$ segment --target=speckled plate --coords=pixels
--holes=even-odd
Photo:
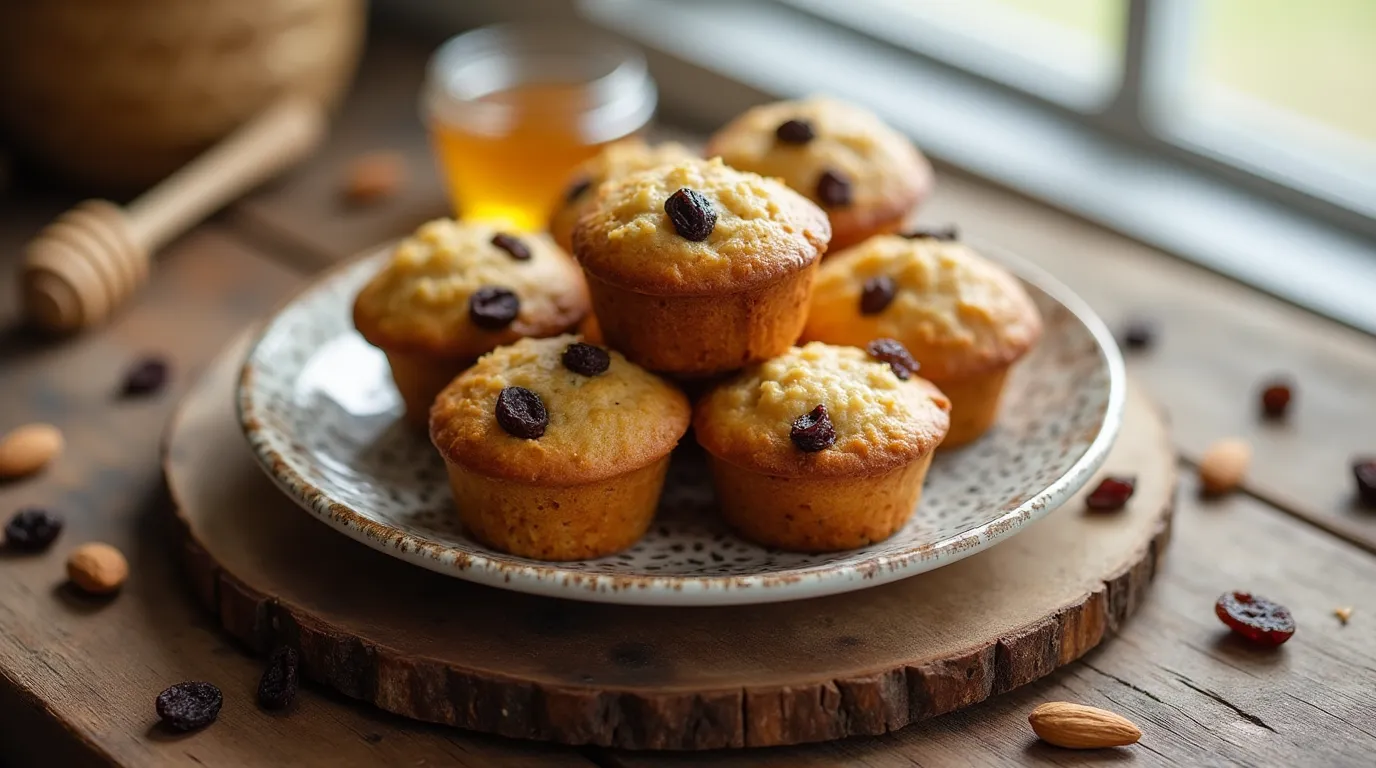
[[[1107,329],[1079,298],[1032,266],[1006,255],[999,258],[1025,281],[1045,320],[1044,340],[1014,369],[998,426],[973,445],[936,456],[921,505],[906,526],[889,540],[861,549],[825,555],[787,553],[758,547],[733,535],[717,517],[706,463],[696,446],[679,447],[656,520],[643,540],[624,553],[596,560],[551,564],[492,551],[465,535],[454,512],[442,462],[425,437],[399,423],[401,407],[382,354],[364,342],[351,326],[350,311],[354,295],[386,258],[382,251],[330,272],[271,317],[245,362],[237,397],[243,430],[262,466],[285,493],[323,521],[364,544],[421,567],[496,587],[578,600],[659,605],[714,605],[783,601],[849,591],[915,575],[959,560],[1013,535],[1065,501],[1097,471],[1118,432],[1126,396],[1122,359]]]

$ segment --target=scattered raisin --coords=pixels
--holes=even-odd
[[[848,205],[852,202],[852,185],[848,178],[837,172],[830,170],[825,170],[819,177],[816,187],[816,197],[825,207],[840,207]]]
[[[4,528],[6,546],[13,549],[34,552],[47,549],[62,531],[64,523],[62,518],[42,509],[30,508],[21,510],[13,516]]]
[[[778,141],[789,144],[807,144],[815,138],[815,132],[810,122],[800,119],[790,119],[780,124],[777,128],[775,134]]]
[[[548,413],[539,395],[528,389],[516,386],[502,388],[497,399],[495,414],[499,425],[510,435],[524,439],[538,439],[544,434],[549,422]]]
[[[1356,481],[1359,499],[1366,505],[1376,509],[1376,457],[1368,457],[1355,460],[1352,466],[1353,474]]]
[[[1094,489],[1086,499],[1086,504],[1089,509],[1097,511],[1115,511],[1123,508],[1134,493],[1136,477],[1127,476],[1110,476],[1103,479],[1099,485]]]
[[[469,298],[469,317],[477,327],[487,330],[502,330],[513,322],[519,313],[520,301],[514,292],[504,287],[487,285],[477,289]]]
[[[1288,609],[1267,599],[1244,592],[1229,592],[1220,596],[1216,604],[1216,614],[1230,629],[1257,645],[1272,647],[1285,643],[1295,633],[1296,625]]]
[[[266,709],[282,709],[290,705],[296,694],[298,683],[298,653],[290,646],[282,646],[275,649],[269,658],[258,688],[258,701],[260,706]]]
[[[799,449],[806,452],[818,452],[834,444],[836,439],[835,430],[824,405],[819,404],[810,412],[794,420],[791,425],[790,438]]]
[[[865,315],[873,315],[881,312],[888,307],[895,297],[897,288],[893,279],[885,274],[867,279],[863,285],[860,300],[860,312]]]
[[[717,214],[709,200],[700,193],[684,186],[666,200],[664,207],[676,231],[681,237],[694,242],[702,242],[710,236],[717,221]]]
[[[561,356],[561,361],[566,368],[575,373],[589,377],[595,376],[604,372],[610,367],[610,356],[606,350],[597,346],[581,342],[576,342],[566,347]]]
[[[1153,322],[1145,318],[1132,318],[1125,324],[1122,333],[1122,342],[1125,347],[1131,350],[1145,350],[1153,345],[1156,335],[1156,328]]]
[[[565,199],[566,203],[572,203],[580,197],[590,189],[592,185],[592,180],[588,178],[582,178],[573,182],[567,189],[565,193]]]
[[[126,373],[121,388],[121,394],[126,397],[136,397],[154,394],[163,388],[168,378],[170,368],[166,360],[160,357],[151,355],[139,359]]]
[[[531,251],[518,237],[505,233],[497,233],[491,240],[492,245],[508,253],[514,259],[520,261],[527,261],[531,259]]]
[[[1285,416],[1292,398],[1292,386],[1287,379],[1276,379],[1266,384],[1261,393],[1261,404],[1263,415],[1271,419],[1279,419]]]
[[[956,225],[950,225],[943,227],[936,227],[932,228],[918,227],[901,232],[901,236],[907,239],[932,239],[945,242],[958,241],[958,231]]]
[[[223,702],[222,692],[215,686],[205,682],[192,681],[180,683],[169,687],[158,696],[156,702],[156,710],[159,717],[166,726],[177,731],[188,731],[205,727],[216,720]]]
[[[902,343],[890,338],[881,338],[870,341],[866,348],[867,353],[880,361],[888,364],[895,375],[901,380],[908,380],[919,368],[919,364]]]

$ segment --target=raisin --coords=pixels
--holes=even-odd
[[[582,178],[573,182],[567,189],[565,193],[565,199],[566,203],[572,203],[589,190],[592,186],[592,180],[588,178]]]
[[[298,653],[290,646],[282,646],[275,649],[269,658],[258,687],[258,701],[260,706],[266,709],[282,709],[290,705],[296,695],[299,674]]]
[[[518,237],[505,233],[497,233],[491,240],[492,245],[508,253],[514,259],[520,261],[527,261],[531,259],[531,251]]]
[[[865,315],[873,315],[881,312],[888,307],[895,297],[897,288],[893,279],[885,274],[867,279],[863,285],[860,300],[860,312]]]
[[[1220,596],[1216,604],[1216,614],[1230,629],[1255,644],[1270,647],[1278,646],[1289,640],[1296,630],[1296,625],[1288,609],[1262,597],[1243,592],[1229,592]]]
[[[610,357],[607,351],[600,347],[582,342],[576,342],[566,347],[561,356],[562,363],[569,370],[582,376],[593,377],[606,371],[610,364]]]
[[[205,682],[192,681],[181,683],[171,686],[158,695],[156,702],[156,710],[159,717],[166,726],[177,731],[188,731],[205,727],[216,720],[223,702],[222,692],[215,686]]]
[[[664,208],[676,231],[681,237],[694,242],[700,242],[706,240],[712,232],[717,221],[717,214],[709,200],[697,191],[685,187],[678,190],[665,201]]]
[[[502,330],[513,322],[519,313],[520,301],[514,292],[504,287],[487,285],[479,288],[469,297],[469,317],[477,327],[487,330]]]
[[[1132,318],[1124,326],[1121,338],[1124,346],[1130,350],[1144,350],[1150,348],[1154,343],[1156,336],[1156,330],[1155,323],[1145,318]]]
[[[497,399],[495,414],[499,425],[510,435],[525,439],[537,439],[543,435],[549,422],[548,413],[539,395],[528,389],[516,386],[502,388]]]
[[[794,420],[791,425],[790,438],[799,449],[809,453],[821,451],[835,443],[836,437],[835,430],[824,405],[819,404],[810,412]]]
[[[52,544],[61,532],[64,524],[63,519],[42,509],[30,508],[21,510],[13,516],[4,528],[5,540],[8,547],[19,550],[34,552],[46,549]]]
[[[911,355],[904,345],[896,340],[888,338],[881,338],[870,341],[866,348],[867,353],[880,361],[888,364],[895,375],[901,380],[908,380],[919,368],[919,364]]]
[[[1376,457],[1355,459],[1352,466],[1353,474],[1357,485],[1358,495],[1363,504],[1371,507],[1376,508]]]
[[[1136,478],[1127,476],[1110,476],[1103,479],[1099,485],[1094,489],[1086,499],[1086,504],[1089,509],[1097,511],[1115,511],[1123,508],[1134,493]]]
[[[816,197],[825,207],[840,207],[848,205],[852,202],[852,185],[848,178],[836,171],[826,170],[819,177],[816,187]]]
[[[780,124],[775,131],[777,140],[784,143],[800,145],[810,143],[815,137],[815,132],[810,122],[800,119],[790,119]]]
[[[161,390],[167,381],[170,368],[166,360],[160,357],[151,355],[139,359],[126,373],[121,388],[121,394],[126,397],[136,397],[154,394]]]
[[[931,239],[946,242],[958,240],[958,231],[955,225],[931,228],[917,227],[902,232],[901,236],[907,239]]]
[[[1292,386],[1287,379],[1276,379],[1266,384],[1261,393],[1261,404],[1263,415],[1271,419],[1279,419],[1285,416],[1292,398]]]

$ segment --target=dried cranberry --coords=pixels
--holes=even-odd
[[[1355,459],[1352,466],[1353,474],[1356,481],[1359,499],[1367,506],[1376,507],[1376,457]]]
[[[282,709],[290,705],[296,695],[299,673],[298,655],[294,649],[288,646],[281,646],[271,653],[258,688],[258,701],[260,706],[266,709]]]
[[[1261,393],[1261,404],[1263,415],[1272,419],[1281,419],[1286,413],[1292,398],[1292,386],[1288,380],[1282,379],[1277,379],[1266,384]]]
[[[571,203],[588,191],[592,185],[592,180],[588,178],[581,178],[570,184],[565,193],[565,201]]]
[[[1229,628],[1255,644],[1271,647],[1277,646],[1289,640],[1296,630],[1296,625],[1288,609],[1262,597],[1243,592],[1229,592],[1220,596],[1216,604],[1216,614]]]
[[[492,245],[508,253],[514,259],[520,261],[527,261],[531,259],[531,251],[518,237],[505,233],[497,233],[491,240]]]
[[[528,389],[516,386],[502,388],[497,399],[495,413],[499,425],[510,435],[524,439],[537,439],[544,434],[549,422],[548,413],[539,395]]]
[[[504,287],[487,285],[479,288],[469,297],[469,316],[474,325],[487,330],[501,330],[510,325],[519,314],[520,300],[514,292]]]
[[[881,275],[867,279],[863,285],[860,300],[860,312],[865,315],[873,315],[881,312],[888,307],[895,297],[897,288],[895,281],[887,275]]]
[[[775,134],[778,141],[789,144],[807,144],[815,138],[815,132],[810,122],[800,119],[790,119],[780,124],[777,128]]]
[[[1155,323],[1145,318],[1132,318],[1125,324],[1122,334],[1122,341],[1125,347],[1131,350],[1144,350],[1150,347],[1154,343],[1156,335]]]
[[[826,170],[819,176],[816,187],[816,197],[825,207],[840,207],[848,205],[852,202],[852,185],[848,178],[836,171]]]
[[[164,358],[149,355],[140,359],[126,372],[121,388],[121,395],[128,397],[136,397],[154,394],[163,388],[168,378],[169,366]]]
[[[33,552],[43,550],[49,547],[61,533],[64,523],[63,519],[42,509],[31,508],[21,510],[13,516],[4,528],[6,546],[14,549]]]
[[[908,239],[932,239],[946,242],[958,240],[958,231],[955,225],[949,225],[945,227],[931,228],[916,227],[902,232],[901,236]]]
[[[1099,485],[1092,491],[1086,499],[1086,504],[1089,509],[1097,511],[1113,511],[1123,508],[1134,492],[1136,478],[1127,476],[1110,476],[1103,479]]]
[[[685,239],[696,242],[704,241],[711,235],[717,221],[717,215],[710,201],[702,194],[692,189],[685,187],[680,189],[665,201],[664,208],[678,234]]]
[[[907,380],[919,370],[919,364],[902,343],[890,338],[882,338],[873,340],[867,345],[866,350],[869,355],[889,365],[895,376],[902,380]]]
[[[569,370],[580,375],[590,377],[603,373],[610,367],[610,356],[606,350],[597,346],[581,342],[576,342],[566,347],[561,356],[562,363]]]
[[[810,412],[794,420],[791,425],[790,438],[799,449],[809,453],[818,452],[834,444],[836,439],[835,430],[824,405],[819,404]]]
[[[161,720],[167,727],[179,731],[189,731],[204,727],[215,721],[223,703],[222,693],[217,687],[209,683],[193,681],[176,684],[163,691],[156,699],[156,710]]]

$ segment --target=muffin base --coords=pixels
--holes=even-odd
[[[449,480],[460,519],[468,533],[486,546],[518,556],[545,561],[566,561],[590,559],[612,554],[630,546],[642,537],[654,516],[669,463],[669,455],[644,467],[596,482],[569,486],[541,486],[485,476],[452,462],[446,462]]]
[[[421,429],[428,429],[430,409],[439,393],[459,374],[473,363],[474,359],[447,358],[384,350],[390,367],[393,381],[403,401],[405,411],[404,418],[409,425]]]
[[[819,259],[809,265],[775,282],[735,293],[698,296],[654,295],[640,293],[604,282],[593,274],[587,274],[594,311],[607,344],[621,351],[629,360],[653,371],[696,379],[730,371],[779,355],[795,342],[803,329]]]
[[[951,401],[951,419],[949,431],[939,448],[943,450],[964,446],[979,438],[991,427],[997,419],[1001,399],[1009,368],[1001,367],[987,373],[955,380],[933,381]]]
[[[761,474],[712,456],[711,465],[722,516],[741,536],[762,545],[790,551],[815,553],[853,549],[887,539],[902,527],[915,510],[920,500],[924,481],[932,460],[931,453],[881,475],[854,477],[784,477]]]

